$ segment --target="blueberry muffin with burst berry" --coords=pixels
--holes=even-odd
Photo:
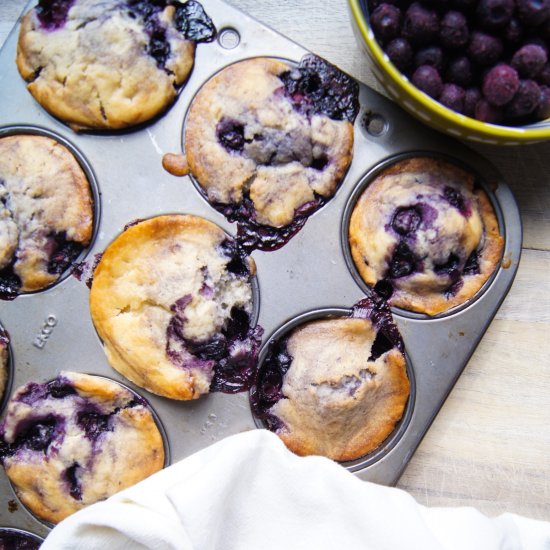
[[[255,384],[251,391],[251,403],[254,415],[283,440],[289,449],[300,455],[322,455],[338,461],[355,460],[375,450],[394,430],[404,412],[410,390],[401,336],[392,320],[390,311],[381,298],[365,299],[355,305],[349,317],[337,317],[311,321],[301,325],[279,340],[271,342],[265,359],[260,366]]]
[[[164,449],[162,437],[152,414],[145,401],[117,383],[104,378],[73,372],[62,372],[56,379],[44,384],[31,382],[19,388],[9,402],[6,416],[1,426],[0,455],[5,471],[22,503],[41,519],[55,524],[73,513],[136,483],[162,468],[164,464]]]
[[[215,33],[214,25],[199,3],[193,0],[183,3],[173,0],[39,0],[38,5],[27,13],[22,19],[17,52],[17,64],[20,74],[28,83],[28,89],[35,99],[49,112],[67,123],[75,130],[90,129],[119,129],[145,122],[162,112],[175,100],[178,88],[185,82],[193,66],[196,42],[213,40]]]
[[[21,292],[29,292],[42,289],[57,281],[61,274],[69,267],[91,240],[93,228],[93,201],[89,183],[85,174],[76,159],[67,148],[50,138],[32,135],[14,135],[0,138],[0,298],[13,299]]]
[[[91,314],[111,366],[137,385],[157,394],[174,399],[193,399],[211,391],[238,392],[249,388],[256,365],[256,357],[262,332],[260,327],[252,328],[250,324],[253,308],[251,279],[255,272],[255,264],[218,226],[202,218],[189,215],[172,215],[153,218],[131,226],[107,248],[94,272],[90,298]]]
[[[185,148],[189,167],[212,204],[232,221],[238,221],[240,242],[248,249],[258,248],[268,250],[278,248],[298,231],[309,215],[333,196],[351,161],[353,142],[353,123],[358,111],[358,85],[349,77],[320,58],[311,55],[305,57],[298,66],[270,58],[259,58],[243,61],[227,67],[206,83],[193,101],[188,115],[185,132]]]
[[[363,192],[352,212],[349,227],[349,242],[354,263],[364,281],[389,300],[390,305],[430,315],[437,314],[463,303],[475,295],[496,269],[502,255],[503,243],[495,213],[486,193],[477,185],[473,174],[448,162],[432,158],[420,157],[397,162],[379,173]]]

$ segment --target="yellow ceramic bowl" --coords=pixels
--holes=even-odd
[[[367,9],[365,0],[348,0],[351,13],[352,22],[358,41],[371,60],[374,74],[393,98],[405,109],[414,116],[429,125],[445,133],[472,141],[502,145],[517,145],[538,142],[550,139],[550,118],[532,125],[514,127],[489,124],[467,117],[447,108],[418,89],[393,65],[376,40],[367,20]]]

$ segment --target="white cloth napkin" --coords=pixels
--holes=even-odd
[[[507,513],[492,520],[472,508],[428,508],[420,505],[404,491],[362,481],[332,461],[321,457],[297,457],[288,451],[277,436],[264,430],[257,430],[230,437],[199,452],[103,502],[91,506],[69,517],[54,529],[43,544],[42,550],[126,549],[183,550],[471,550],[550,550],[550,524]]]

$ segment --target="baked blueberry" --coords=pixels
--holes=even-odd
[[[374,296],[357,303],[349,317],[326,318],[303,323],[279,340],[271,342],[265,359],[259,368],[255,384],[251,390],[251,404],[254,415],[281,438],[290,450],[300,455],[324,455],[334,460],[345,461],[354,460],[375,450],[392,432],[403,414],[409,394],[410,386],[406,371],[402,340],[385,303]]]
[[[351,161],[353,142],[353,124],[359,108],[357,82],[317,56],[308,55],[296,66],[270,58],[258,58],[239,62],[224,69],[206,83],[191,104],[185,130],[185,152],[189,167],[211,204],[238,226],[237,234],[239,242],[248,252],[254,249],[273,250],[283,245],[301,228],[311,214],[332,197],[343,178]]]
[[[353,209],[349,227],[349,242],[353,261],[363,280],[388,300],[390,305],[430,315],[441,313],[466,301],[476,294],[497,267],[503,247],[496,217],[486,194],[474,184],[475,179],[471,173],[445,161],[426,157],[419,157],[396,162],[379,173],[367,186]]]
[[[71,267],[83,248],[90,243],[93,227],[93,215],[92,196],[89,183],[85,174],[77,161],[67,148],[50,138],[32,135],[14,135],[0,138],[0,298],[13,299],[21,292],[28,292],[42,289],[57,281],[61,274]]]
[[[254,375],[262,328],[252,326],[252,278],[255,273],[255,265],[238,244],[214,224],[202,218],[189,215],[158,216],[129,227],[107,248],[95,270],[90,297],[92,320],[102,340],[108,360],[112,367],[136,384],[154,393],[173,399],[194,399],[213,390],[232,393],[249,389]],[[88,426],[91,438],[97,426],[109,426],[93,410],[92,414],[82,419],[83,425]]]
[[[150,410],[144,400],[135,398],[134,394],[113,381],[99,377],[73,372],[61,372],[55,380],[42,384],[32,382],[16,390],[9,402],[5,418],[0,428],[0,457],[6,473],[22,503],[41,519],[55,523],[86,506],[104,499],[161,469],[164,464],[164,448],[162,438]],[[55,394],[56,388],[72,388],[63,395]]]

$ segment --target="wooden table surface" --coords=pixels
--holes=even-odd
[[[433,506],[471,505],[492,516],[508,511],[550,521],[550,143],[508,148],[474,145],[477,149],[499,167],[514,191],[520,207],[524,228],[524,238],[522,258],[514,285],[479,346],[405,471],[397,486],[409,491],[421,504]],[[325,57],[361,81],[382,92],[358,46],[351,31],[346,0],[229,0],[229,2],[318,54]],[[27,0],[0,0],[0,44],[2,44]]]

